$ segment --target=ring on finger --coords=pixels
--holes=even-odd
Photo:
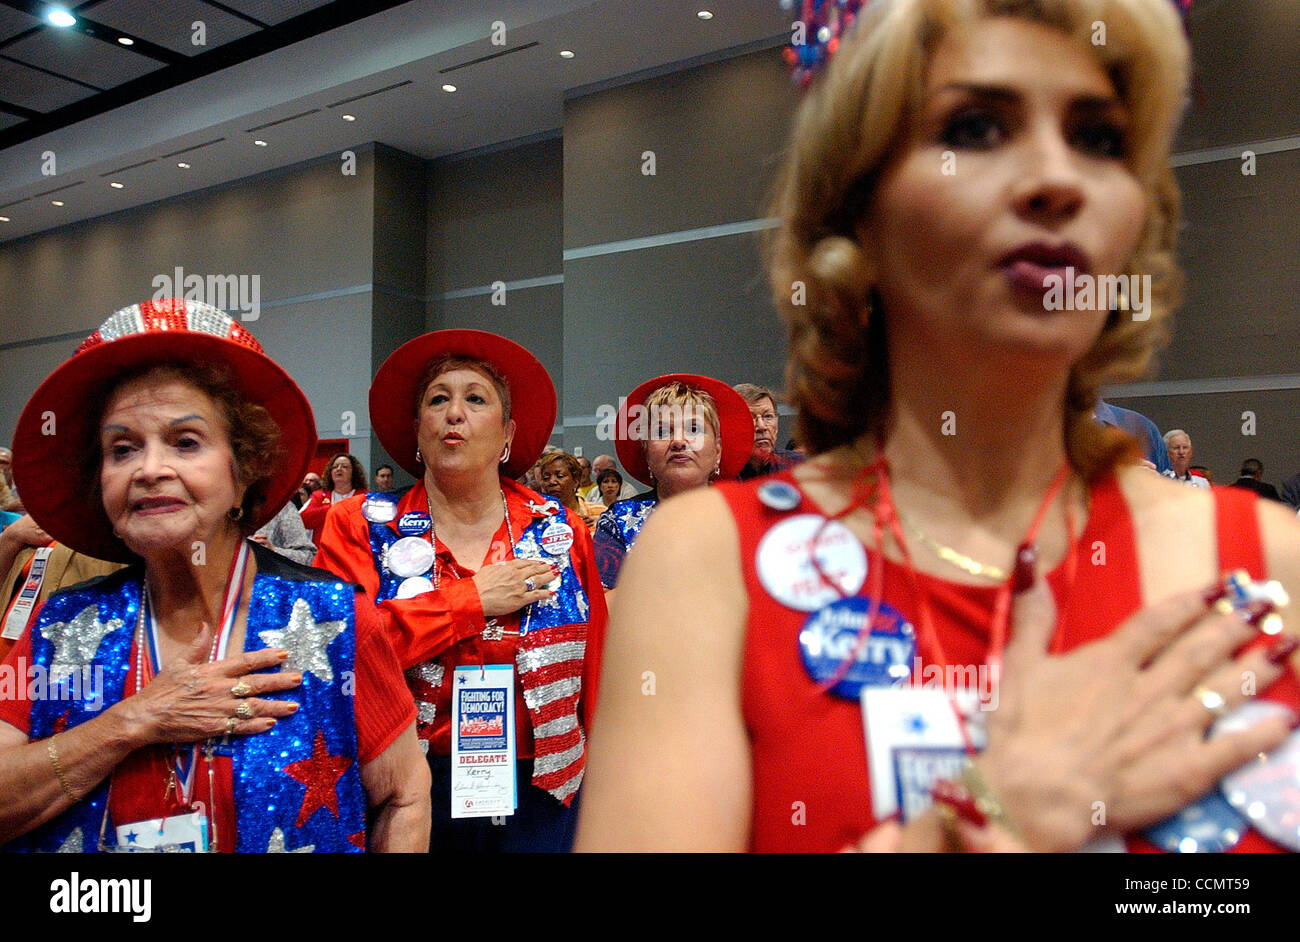
[[[230,691],[232,695],[237,698],[247,697],[253,690],[252,686],[246,680],[242,679],[232,686]]]
[[[1228,711],[1227,703],[1221,694],[1202,685],[1198,685],[1193,689],[1192,694],[1202,706],[1217,718],[1224,716]]]
[[[246,700],[242,700],[235,709],[235,716],[245,720],[250,719],[253,715],[253,709],[251,703]]]
[[[525,585],[526,591],[530,592],[535,590],[535,584],[534,579],[530,577],[525,579]]]
[[[234,716],[232,716],[227,719],[225,733],[228,736],[233,734],[238,723],[238,719]]]

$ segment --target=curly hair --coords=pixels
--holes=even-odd
[[[267,499],[266,489],[272,476],[286,457],[282,446],[280,429],[268,410],[245,400],[234,383],[230,371],[221,365],[170,361],[132,370],[114,379],[97,398],[101,412],[93,427],[102,425],[103,412],[116,392],[130,384],[145,381],[155,384],[177,381],[190,386],[205,394],[217,404],[224,420],[232,454],[234,480],[245,489],[238,526],[244,536],[250,535],[256,528],[254,524]],[[101,443],[96,436],[81,469],[82,484],[98,497],[101,493],[100,470],[103,460]]]
[[[853,442],[865,433],[884,433],[890,409],[889,358],[881,306],[870,282],[860,222],[884,167],[900,145],[906,124],[922,103],[927,62],[942,37],[956,25],[989,16],[1012,15],[1058,28],[1085,45],[1099,59],[1131,117],[1131,147],[1125,161],[1145,194],[1145,225],[1125,274],[1147,273],[1153,278],[1148,318],[1141,320],[1112,312],[1094,345],[1071,369],[1066,397],[1066,450],[1074,467],[1090,479],[1112,467],[1130,447],[1127,438],[1094,422],[1092,415],[1102,385],[1133,380],[1146,370],[1156,349],[1168,341],[1168,320],[1179,299],[1182,279],[1172,252],[1180,214],[1180,198],[1169,160],[1173,135],[1185,101],[1189,54],[1178,18],[1168,0],[879,0],[862,17],[798,112],[786,162],[778,180],[769,214],[782,220],[766,245],[771,286],[788,331],[787,394],[799,411],[797,438],[815,453]],[[1107,25],[1108,42],[1095,46],[1088,41],[1097,22]],[[794,287],[804,285],[803,303],[795,303]]]
[[[364,468],[359,460],[352,454],[344,452],[333,455],[325,467],[326,486],[332,488],[331,473],[335,463],[339,458],[346,458],[351,466],[352,478],[352,488],[356,491],[364,491],[368,489],[368,481]]]

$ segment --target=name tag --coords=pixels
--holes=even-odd
[[[512,815],[518,806],[514,704],[514,666],[509,664],[461,666],[454,671],[452,698],[451,817],[458,818]]]
[[[158,819],[150,819],[116,827],[116,833],[119,849],[129,852],[176,853],[206,853],[210,851],[208,819],[203,812],[195,812]]]

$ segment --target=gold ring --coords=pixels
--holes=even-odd
[[[226,726],[226,735],[228,736],[233,734],[238,723],[238,718],[232,716],[227,719]]]
[[[250,719],[253,715],[253,709],[250,702],[246,700],[242,700],[235,709],[235,716],[244,720]]]
[[[1191,693],[1204,708],[1216,717],[1222,717],[1229,711],[1225,700],[1219,693],[1199,684]]]
[[[241,679],[231,689],[232,696],[239,698],[247,697],[253,690],[252,686],[245,680]]]

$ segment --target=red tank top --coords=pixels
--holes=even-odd
[[[742,678],[742,708],[750,740],[752,771],[751,851],[832,852],[856,842],[874,826],[862,716],[859,702],[820,692],[802,663],[797,635],[810,614],[781,605],[763,588],[756,571],[757,546],[772,526],[794,514],[821,513],[803,491],[799,505],[787,511],[772,510],[757,499],[758,482],[719,485],[738,527],[741,566],[749,600]],[[1060,615],[1057,629],[1059,650],[1067,650],[1106,635],[1140,608],[1141,596],[1132,519],[1115,477],[1110,475],[1091,490],[1089,518],[1076,548],[1077,572],[1071,587],[1063,563],[1047,576]],[[984,664],[997,589],[954,583],[921,573],[916,578],[929,597],[932,619],[950,664]],[[1253,493],[1239,489],[1214,488],[1220,572],[1243,568],[1256,580],[1266,575]],[[883,597],[914,624],[919,624],[915,593],[905,567],[886,559],[883,563]],[[1300,686],[1291,672],[1266,692],[1269,699],[1300,707]],[[1280,850],[1252,829],[1233,849],[1239,852]],[[1155,851],[1159,849],[1144,840],[1129,838],[1130,850]],[[868,547],[868,571],[882,562]],[[795,484],[793,476],[785,473],[773,477]]]

